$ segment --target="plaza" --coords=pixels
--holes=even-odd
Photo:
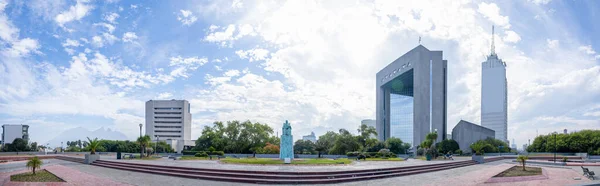
[[[492,161],[482,164],[477,164],[450,169],[409,175],[349,182],[335,183],[335,185],[488,185],[573,185],[600,184],[598,180],[593,181],[581,176],[578,166],[536,166],[543,168],[547,173],[547,179],[515,182],[497,183],[486,183],[491,177],[503,171],[507,168],[517,165],[512,158],[499,158],[488,157]],[[208,179],[194,179],[182,177],[167,176],[158,174],[150,174],[137,171],[130,171],[103,167],[58,159],[44,159],[45,164],[42,168],[48,169],[71,184],[84,183],[88,185],[262,185],[253,183],[242,183],[223,181],[216,181]],[[412,166],[434,165],[447,163],[453,161],[425,161],[412,159],[398,162],[356,161],[349,165],[318,166],[317,170],[315,166],[268,165],[249,165],[223,164],[216,161],[189,161],[181,160],[175,161],[165,158],[154,160],[117,160],[114,155],[103,155],[102,159],[116,163],[141,164],[163,166],[208,169],[220,169],[236,171],[269,171],[293,173],[306,172],[356,171],[374,169],[403,168],[407,169]],[[24,165],[24,160],[0,164],[0,182],[4,185],[16,185],[6,181],[7,175],[27,171]],[[454,162],[470,160],[470,157],[456,157]],[[600,173],[600,166],[587,166],[592,170]],[[70,158],[78,158],[81,156],[66,156]],[[282,184],[286,185],[298,185],[296,184]],[[582,178],[577,181],[577,177]]]

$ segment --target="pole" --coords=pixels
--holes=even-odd
[[[158,140],[158,135],[155,135],[156,139],[155,148],[155,153],[158,153],[157,149],[158,150],[157,148]]]
[[[556,161],[556,144],[555,145],[554,154],[554,164]],[[553,133],[555,140],[555,142],[556,143],[556,135],[557,134]]]

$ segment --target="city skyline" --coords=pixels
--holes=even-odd
[[[215,121],[249,120],[268,124],[277,132],[285,119],[294,124],[293,136],[302,136],[314,131],[317,136],[343,127],[354,133],[363,118],[376,118],[375,73],[402,54],[421,43],[431,49],[444,51],[444,58],[448,60],[448,89],[447,128],[451,129],[462,119],[475,122],[481,120],[481,63],[489,52],[492,36],[488,28],[496,24],[495,40],[497,53],[507,64],[508,90],[508,137],[521,146],[538,134],[599,128],[600,124],[600,38],[600,28],[591,23],[597,22],[600,2],[584,1],[455,2],[361,2],[331,1],[318,3],[290,1],[266,2],[242,1],[196,2],[180,1],[166,5],[152,2],[136,3],[121,1],[32,1],[24,2],[0,0],[0,97],[0,124],[28,124],[31,141],[43,143],[72,128],[81,127],[92,130],[103,127],[121,132],[133,141],[139,134],[139,124],[144,122],[144,102],[153,99],[187,99],[192,106],[191,139],[199,137],[203,127]]]

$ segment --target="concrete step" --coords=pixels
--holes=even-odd
[[[227,170],[208,171],[206,170],[183,167],[168,167],[153,166],[136,164],[102,161],[104,162],[96,162],[92,165],[104,165],[135,168],[151,168],[152,170],[176,172],[183,173],[203,175],[224,176],[231,176],[235,177],[242,176],[256,178],[281,179],[325,179],[347,177],[351,177],[368,175],[372,175],[392,173],[404,172],[429,168],[438,168],[455,166],[457,165],[472,164],[472,162],[462,162],[451,164],[440,164],[433,166],[409,167],[400,167],[389,170],[361,170],[357,172],[356,171],[334,172],[321,172],[321,174],[300,174],[296,175],[276,174],[272,174],[268,172],[241,173],[237,172],[231,172]]]
[[[373,179],[408,175],[424,173],[462,167],[477,164],[473,161],[462,161],[451,163],[405,167],[386,168],[387,170],[376,169],[364,170],[340,171],[322,172],[318,175],[312,174],[313,172],[307,172],[311,174],[289,175],[273,174],[263,171],[252,171],[252,174],[241,174],[235,171],[218,169],[214,172],[199,170],[194,168],[159,166],[144,164],[138,164],[103,161],[95,161],[92,165],[110,168],[163,175],[200,179],[235,182],[267,184],[312,184],[335,183]],[[293,172],[297,174],[302,172]]]

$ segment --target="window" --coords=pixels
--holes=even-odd
[[[154,121],[154,123],[174,123],[181,124],[181,121]]]
[[[173,137],[178,138],[182,136],[179,135],[158,135],[159,138],[168,137]]]
[[[181,131],[169,131],[159,130],[155,130],[155,132],[162,132],[175,133],[181,133]]]
[[[156,119],[180,119],[183,117],[153,117]]]
[[[154,114],[181,114],[181,112],[154,112]]]
[[[156,110],[180,110],[183,108],[173,108],[169,107],[165,108],[164,107],[160,108],[153,108]]]
[[[181,126],[153,126],[156,128],[181,128]]]

